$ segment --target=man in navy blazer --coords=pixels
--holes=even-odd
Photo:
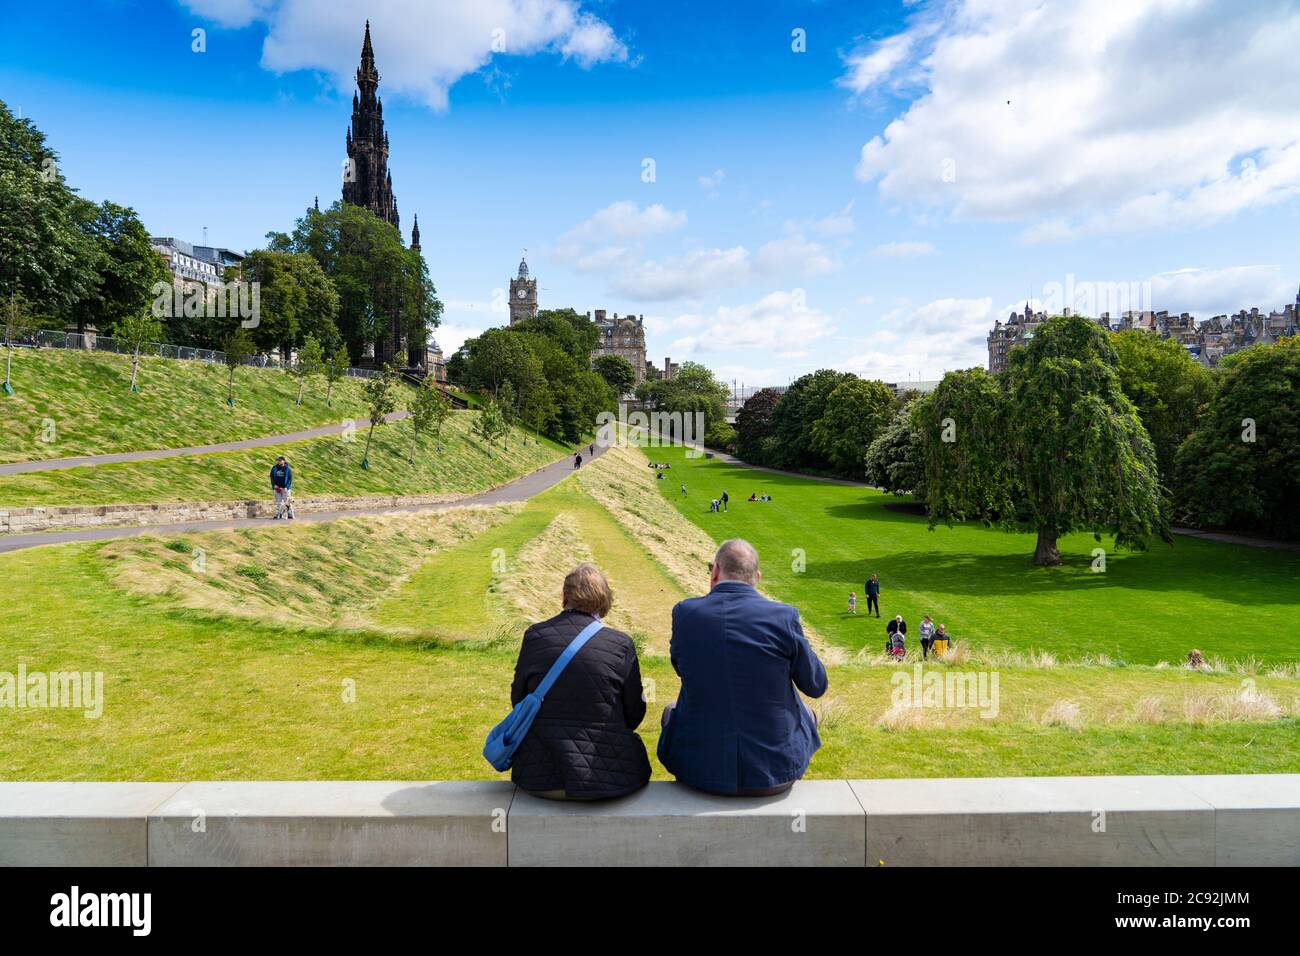
[[[816,721],[796,691],[817,699],[827,691],[827,672],[804,636],[796,608],[764,598],[755,588],[760,578],[757,551],[747,542],[737,539],[723,542],[712,563],[709,595],[682,601],[673,608],[670,658],[683,683],[677,701],[665,708],[658,748],[659,761],[680,781],[699,789],[723,795],[763,796],[781,793],[802,777],[820,744]]]

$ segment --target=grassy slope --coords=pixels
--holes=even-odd
[[[1130,663],[1183,662],[1190,647],[1228,659],[1256,658],[1268,662],[1300,660],[1293,616],[1300,599],[1300,555],[1179,537],[1172,547],[1157,542],[1149,553],[1108,553],[1105,573],[1092,572],[1092,550],[1099,546],[1089,535],[1075,534],[1060,541],[1065,567],[1044,570],[1031,566],[1033,538],[969,525],[928,530],[926,518],[886,508],[898,500],[872,490],[762,472],[705,458],[687,459],[682,449],[653,449],[653,458],[673,464],[663,490],[669,502],[716,539],[744,536],[763,555],[764,582],[773,595],[797,605],[823,636],[851,649],[883,647],[885,622],[896,613],[903,614],[914,634],[922,614],[928,612],[954,635],[982,648],[1049,649],[1061,659],[1107,654]],[[865,618],[864,580],[874,571],[882,582],[881,620]],[[731,497],[729,513],[709,514],[708,499],[726,490]],[[806,571],[792,570],[793,549],[806,553]],[[846,610],[848,592],[857,591],[859,614],[851,617]],[[770,504],[745,501],[753,491],[774,496]],[[683,499],[677,489],[684,481],[689,495]]]
[[[413,426],[408,419],[375,427],[369,470],[359,468],[369,423],[360,419],[354,436],[344,441],[344,435],[249,450],[42,472],[0,478],[0,506],[52,504],[92,504],[246,499],[269,496],[269,471],[277,454],[286,454],[294,471],[294,492],[297,498],[387,494],[461,494],[480,490],[541,467],[568,453],[565,447],[545,439],[539,443],[530,433],[525,444],[522,431],[515,429],[506,450],[498,446],[490,457],[480,440],[471,434],[477,412],[454,412],[443,430],[444,453],[435,453],[432,440],[425,440],[413,466],[407,464]]]
[[[511,583],[561,572],[576,552],[556,553],[548,535],[559,515],[571,515],[587,552],[612,568],[619,603],[638,619],[649,616],[670,573],[630,536],[606,544],[609,527],[589,530],[595,501],[567,482],[522,508],[496,510],[493,517],[426,516],[412,527],[394,519],[187,536],[185,543],[206,547],[209,573],[223,578],[221,607],[264,619],[233,618],[180,607],[176,594],[192,591],[180,577],[147,596],[114,585],[132,559],[147,573],[150,560],[187,566],[192,556],[152,541],[49,547],[0,556],[0,606],[8,609],[1,669],[104,671],[107,701],[104,716],[94,721],[68,710],[0,710],[0,779],[454,779],[492,776],[480,755],[483,734],[507,711],[514,641],[462,641],[460,637],[490,636],[492,614],[520,615],[501,603],[537,601],[532,616],[553,612],[554,595],[511,593]],[[821,703],[824,746],[811,767],[812,777],[940,776],[1099,773],[1281,772],[1300,764],[1300,679],[1258,676],[1248,679],[1292,714],[1281,719],[1191,722],[1181,718],[1188,701],[1235,698],[1242,675],[1193,673],[1180,668],[1000,666],[1000,714],[987,721],[973,711],[923,711],[918,728],[885,729],[896,668],[867,661],[831,667],[831,695]],[[582,473],[582,485],[641,513],[664,542],[691,537],[673,508],[649,509],[627,474],[611,466],[601,479],[603,459]],[[351,617],[362,627],[276,625],[266,609],[294,589],[300,570],[311,575],[321,599],[297,601],[292,608],[325,622]],[[646,655],[642,672],[655,683],[642,735],[653,754],[661,708],[677,694],[678,682],[665,657]],[[1042,712],[1061,699],[1078,700],[1085,723],[1079,730],[1043,725]],[[249,577],[227,570],[246,561],[266,572]],[[504,547],[505,573],[491,567],[495,547]],[[344,681],[355,681],[356,703],[343,702]],[[376,590],[385,575],[395,583],[387,593]],[[494,585],[502,598],[484,601]],[[428,564],[410,571],[433,548]]]
[[[0,396],[0,462],[7,462],[210,444],[291,432],[364,415],[360,379],[346,379],[334,388],[333,407],[326,406],[324,380],[314,378],[305,391],[302,406],[295,405],[297,381],[280,370],[236,369],[234,409],[226,404],[227,367],[201,362],[142,358],[138,394],[128,392],[132,367],[128,356],[54,349],[16,349],[13,361],[14,396]],[[45,443],[46,419],[53,420],[56,441]]]

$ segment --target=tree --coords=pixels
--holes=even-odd
[[[0,299],[9,299],[11,320],[19,299],[50,313],[66,314],[73,304],[85,299],[95,285],[99,252],[93,240],[78,226],[95,206],[77,198],[58,171],[57,154],[46,145],[44,136],[29,119],[17,119],[4,103],[0,101]]]
[[[662,436],[671,440],[725,444],[727,434],[724,429],[728,390],[707,367],[695,362],[684,362],[674,379],[654,381],[645,392],[655,411],[681,416],[684,434]]]
[[[768,463],[782,468],[830,471],[831,463],[814,449],[812,435],[814,426],[824,413],[827,400],[834,389],[844,382],[856,378],[850,373],[824,369],[800,377],[791,384],[773,412],[771,426],[777,460]]]
[[[390,333],[390,319],[396,314],[401,330],[412,346],[419,348],[427,341],[428,327],[437,325],[443,310],[420,253],[405,247],[396,228],[367,209],[337,200],[328,210],[308,209],[290,234],[268,233],[268,247],[272,252],[297,253],[311,256],[331,281],[338,297],[336,326],[354,361],[359,361],[368,344],[381,346]]]
[[[132,354],[132,371],[129,392],[138,392],[137,383],[138,370],[141,350],[151,343],[158,340],[162,334],[162,322],[147,307],[143,307],[134,314],[118,319],[115,336],[129,346]]]
[[[236,368],[241,365],[256,352],[256,346],[246,330],[239,328],[226,337],[223,346],[226,364],[229,368],[227,405],[234,407],[233,390],[233,381]]]
[[[26,309],[20,307],[11,293],[5,320],[5,342],[6,354],[5,375],[3,383],[0,387],[0,391],[7,395],[14,395],[14,390],[11,379],[13,348],[15,341],[29,333]]]
[[[497,400],[500,410],[504,427],[502,433],[505,438],[505,444],[508,449],[508,438],[511,430],[518,416],[517,397],[513,384],[508,380],[503,382],[498,394]]]
[[[332,407],[332,388],[345,377],[349,368],[349,357],[346,346],[341,345],[322,363],[322,372],[327,382],[327,407]]]
[[[99,320],[99,327],[115,337],[122,338],[121,325],[149,307],[154,297],[155,285],[171,283],[170,273],[162,256],[152,248],[149,235],[134,210],[106,201],[97,205],[89,204],[81,228],[97,250],[94,265],[93,289],[88,290],[87,298],[73,306],[74,318],[79,331],[85,331],[86,303],[91,303]],[[161,328],[152,338],[162,339]]]
[[[1290,337],[1271,345],[1256,346],[1222,358],[1217,392],[1204,411],[1200,424],[1177,451],[1175,493],[1178,507],[1194,525],[1259,532],[1300,540],[1300,468],[1300,338]]]
[[[926,496],[925,481],[925,467],[922,438],[912,423],[912,408],[907,407],[897,410],[890,422],[868,446],[864,460],[864,477],[868,483],[897,495],[913,493],[917,500],[924,501]]]
[[[1209,370],[1193,359],[1180,343],[1172,339],[1160,339],[1154,331],[1134,329],[1113,334],[1111,340],[1119,357],[1118,374],[1123,391],[1136,407],[1155,449],[1162,483],[1172,483],[1176,454],[1179,446],[1197,427],[1201,407],[1210,399],[1214,389],[1213,379]]]
[[[475,432],[487,445],[489,457],[492,457],[492,447],[496,438],[503,434],[506,428],[500,407],[494,399],[490,399],[479,413],[475,426]]]
[[[436,442],[440,436],[441,428],[452,411],[450,400],[437,385],[433,375],[429,373],[414,391],[409,407],[413,430],[413,436],[409,463],[414,464],[417,447],[421,436],[431,431],[435,434]],[[442,450],[439,443],[438,450]]]
[[[827,396],[823,413],[812,425],[811,444],[812,450],[830,463],[833,471],[846,477],[857,479],[863,478],[866,449],[891,419],[893,391],[882,382],[865,380],[854,376],[841,382]]]
[[[369,469],[368,455],[375,427],[386,423],[388,415],[395,410],[397,402],[398,374],[391,365],[385,365],[380,374],[366,380],[363,392],[368,409],[370,426],[361,464],[362,469]]]
[[[763,441],[771,435],[773,414],[782,394],[777,389],[764,388],[750,396],[738,410],[735,423],[738,456],[751,464],[766,464],[763,454]]]
[[[1162,504],[1155,453],[1136,410],[1119,385],[1118,358],[1107,331],[1079,316],[1062,316],[1043,322],[1030,342],[1010,353],[1010,365],[1004,376],[996,379],[979,369],[949,374],[932,394],[920,402],[915,418],[925,446],[927,492],[931,524],[975,517],[1011,530],[1037,532],[1034,564],[1060,565],[1058,537],[1076,530],[1090,530],[1099,541],[1103,530],[1112,534],[1116,546],[1143,550],[1152,534],[1171,540]]]
[[[324,365],[324,360],[321,346],[314,336],[308,335],[299,349],[290,372],[297,380],[298,386],[295,404],[300,406],[305,385],[310,378],[322,373]]]
[[[611,354],[605,354],[597,357],[592,364],[594,370],[621,396],[632,392],[636,384],[636,372],[631,363],[623,356]]]

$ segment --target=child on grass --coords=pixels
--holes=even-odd
[[[850,592],[848,600],[848,609],[849,613],[854,614],[856,613],[856,597],[855,592]]]

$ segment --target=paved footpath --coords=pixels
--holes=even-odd
[[[311,523],[351,517],[443,510],[470,505],[491,505],[524,501],[552,487],[574,471],[572,455],[498,487],[447,502],[395,507],[379,507],[306,513],[294,519],[294,523]],[[109,540],[145,534],[163,535],[253,527],[264,527],[274,524],[274,518],[241,518],[140,526],[104,527],[8,535],[0,535],[0,554],[43,545],[77,542]],[[585,445],[582,450],[584,465],[593,458]],[[605,451],[597,445],[595,458]]]
[[[347,422],[352,420],[357,428],[368,427],[368,419],[360,418],[295,432],[230,442],[170,449],[161,449],[19,462],[0,464],[0,477],[21,474],[109,464],[208,454],[277,445],[340,434],[348,427]],[[396,421],[408,417],[409,411],[402,410],[385,415],[385,421]]]

